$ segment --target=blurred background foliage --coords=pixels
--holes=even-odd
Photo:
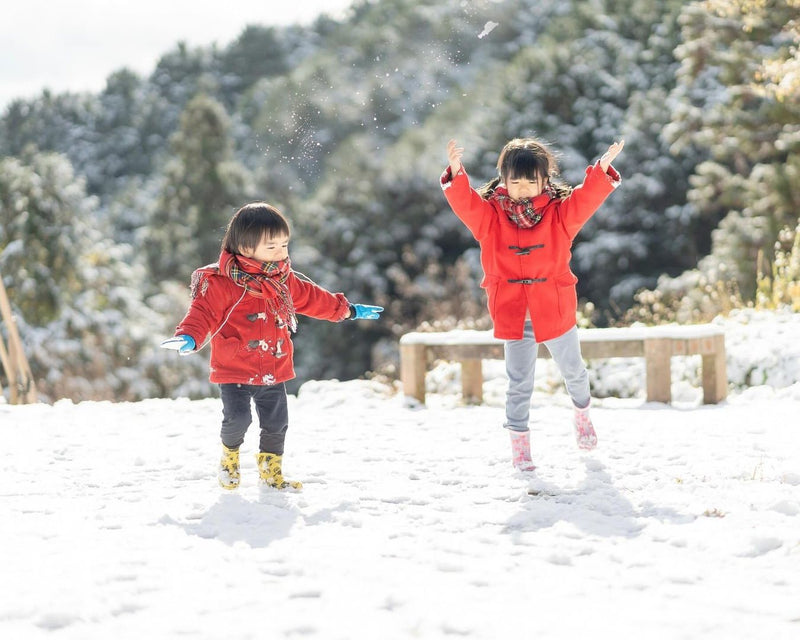
[[[157,347],[187,310],[189,276],[196,267],[215,261],[226,221],[242,203],[263,199],[283,209],[293,224],[293,267],[329,289],[387,308],[382,322],[338,324],[304,321],[297,335],[297,384],[311,378],[353,378],[371,371],[395,373],[398,336],[416,328],[489,327],[475,242],[447,207],[438,185],[448,138],[456,137],[466,148],[464,163],[476,184],[492,177],[498,151],[510,137],[533,135],[551,143],[559,153],[562,177],[575,185],[610,142],[624,137],[627,145],[617,164],[625,182],[584,229],[575,244],[573,265],[587,321],[599,326],[631,322],[702,321],[741,305],[797,305],[800,193],[800,0],[627,0],[566,0],[553,4],[526,0],[357,0],[343,20],[322,17],[308,27],[250,26],[225,47],[191,48],[177,42],[147,78],[120,68],[99,94],[50,93],[10,103],[0,118],[0,273],[12,299],[37,383],[44,398],[133,400],[147,397],[212,395],[205,356],[177,359]]]

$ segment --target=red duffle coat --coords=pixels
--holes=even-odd
[[[234,383],[254,385],[274,385],[294,378],[293,349],[289,328],[270,311],[267,298],[254,296],[221,272],[216,264],[196,270],[192,277],[192,300],[189,310],[177,327],[175,335],[190,335],[199,347],[211,334],[210,381],[217,384]],[[347,318],[350,303],[342,293],[332,293],[313,283],[301,279],[291,270],[287,282],[296,312],[314,318],[337,322]]]
[[[543,213],[541,221],[533,228],[523,229],[512,222],[496,201],[483,199],[470,185],[469,178],[462,167],[454,177],[448,167],[440,179],[447,200],[455,213],[470,230],[480,246],[484,276],[481,286],[487,291],[489,312],[494,326],[494,337],[505,340],[522,339],[525,318],[530,315],[536,340],[540,342],[556,338],[575,326],[577,309],[576,278],[570,268],[572,242],[581,228],[620,182],[620,176],[612,166],[605,173],[598,163],[587,168],[584,182],[563,200],[553,199],[543,193],[532,200],[534,208]]]

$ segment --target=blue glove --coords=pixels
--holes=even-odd
[[[370,320],[379,319],[381,313],[384,309],[383,307],[377,306],[357,304],[350,304],[351,312],[349,319],[353,320],[360,319],[368,319]]]
[[[196,346],[195,340],[191,336],[182,334],[166,340],[161,343],[159,346],[166,349],[177,350],[180,355],[187,355],[193,352]]]

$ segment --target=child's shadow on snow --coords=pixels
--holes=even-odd
[[[570,522],[586,533],[602,536],[617,536],[636,537],[646,525],[640,518],[653,517],[653,513],[638,512],[631,503],[614,487],[611,477],[602,463],[592,458],[584,458],[586,476],[578,487],[566,490],[538,478],[530,483],[532,487],[539,490],[538,495],[530,495],[528,500],[523,501],[521,511],[510,518],[505,528],[506,533],[517,534],[549,528],[559,522]],[[674,522],[690,522],[693,518],[668,508],[658,509],[657,518]]]
[[[257,501],[250,501],[235,493],[221,495],[216,503],[210,506],[205,513],[186,522],[179,522],[169,518],[169,524],[174,524],[184,529],[188,534],[208,539],[215,539],[230,545],[241,541],[253,548],[262,548],[277,540],[287,536],[299,514],[298,509],[290,503],[288,498],[285,494],[272,490],[264,490]]]

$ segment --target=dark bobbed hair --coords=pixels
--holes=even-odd
[[[559,172],[557,160],[552,150],[545,144],[533,138],[515,138],[506,143],[499,156],[497,163],[498,176],[479,189],[479,194],[485,198],[489,197],[501,182],[505,183],[509,180],[522,178],[537,182],[541,181],[550,185],[550,189],[556,198],[564,198],[571,192],[571,188],[558,179]]]
[[[287,220],[277,208],[264,202],[254,202],[242,206],[234,215],[229,222],[221,244],[221,249],[234,254],[241,254],[242,250],[254,249],[265,238],[272,238],[283,235],[290,237],[290,228]]]

